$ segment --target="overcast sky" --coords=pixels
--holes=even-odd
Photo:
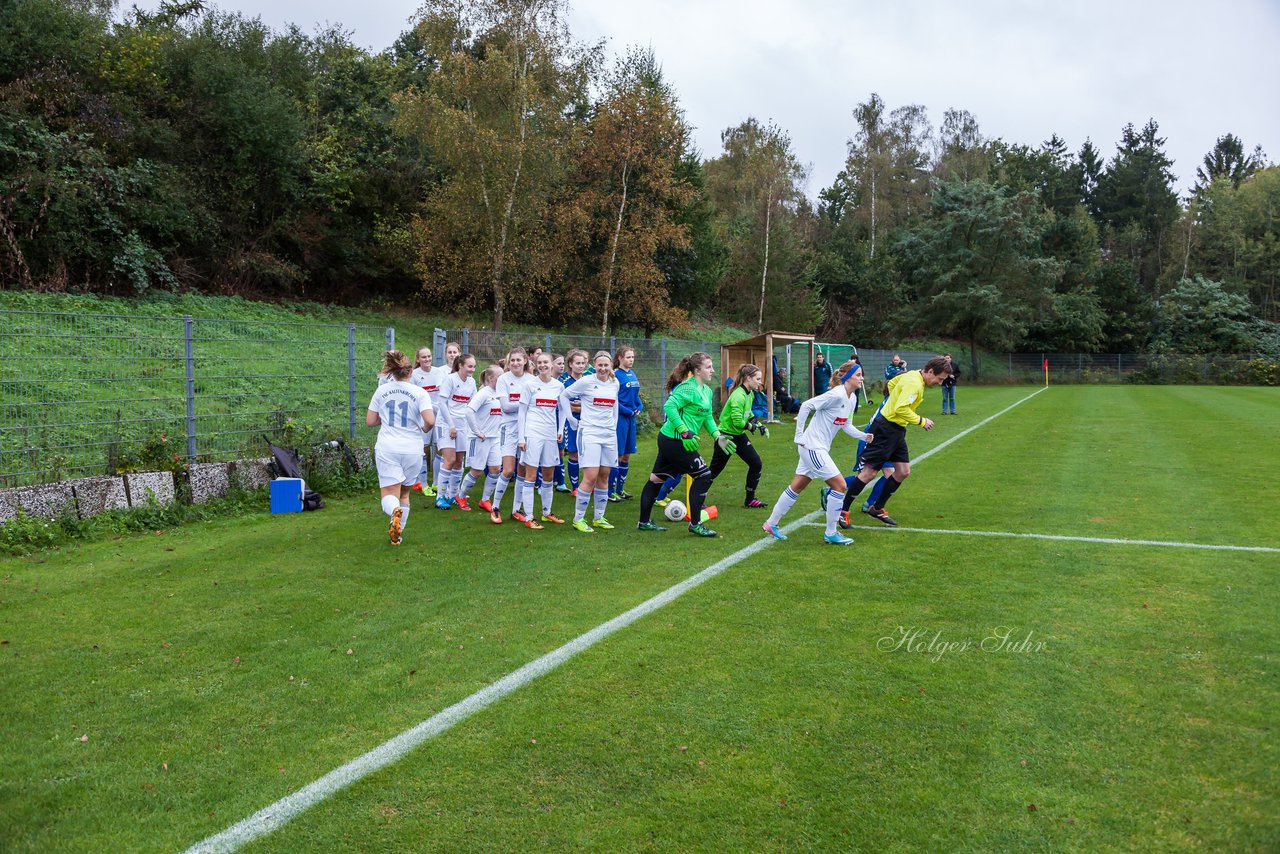
[[[750,116],[775,122],[789,133],[798,159],[812,168],[807,193],[813,198],[842,168],[854,127],[851,111],[875,91],[891,109],[915,102],[926,107],[936,129],[948,107],[969,110],[985,136],[1035,146],[1056,132],[1076,152],[1087,137],[1110,159],[1126,122],[1140,127],[1150,118],[1157,120],[1182,191],[1194,184],[1195,169],[1220,135],[1233,132],[1250,149],[1261,144],[1271,162],[1280,162],[1280,0],[1058,0],[1052,3],[1029,0],[789,0],[571,0],[570,29],[581,42],[604,39],[612,56],[633,45],[651,46],[678,95],[704,158],[720,152],[720,132]],[[343,25],[361,46],[381,51],[395,40],[419,5],[411,0],[212,0],[212,5],[258,17],[276,29],[293,22],[309,33],[329,22]],[[156,0],[138,3],[154,9]]]

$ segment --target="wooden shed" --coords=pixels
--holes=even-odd
[[[754,364],[762,370],[765,380],[764,391],[768,401],[770,421],[775,420],[775,388],[772,358],[776,348],[803,342],[803,364],[806,368],[805,375],[810,379],[798,389],[789,389],[794,396],[800,396],[812,392],[813,354],[814,335],[776,331],[769,331],[748,339],[721,346],[721,372],[720,399],[723,404],[728,392],[723,381],[733,379],[743,364]]]

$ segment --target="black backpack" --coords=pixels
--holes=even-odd
[[[262,435],[272,455],[272,460],[268,462],[269,472],[273,480],[281,477],[302,479],[302,471],[300,458],[296,449],[289,449],[274,445],[266,435]],[[303,511],[323,509],[325,505],[320,494],[309,488],[305,488],[303,498]]]

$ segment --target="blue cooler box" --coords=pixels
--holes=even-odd
[[[270,482],[269,487],[270,513],[275,514],[303,512],[303,497],[305,490],[305,482],[298,478],[278,478]]]

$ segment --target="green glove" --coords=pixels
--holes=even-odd
[[[723,434],[717,434],[715,441],[723,452],[728,455],[733,455],[736,450],[736,445],[729,437]]]
[[[699,448],[699,444],[696,435],[690,431],[686,430],[681,433],[684,448],[689,451],[697,451]]]

